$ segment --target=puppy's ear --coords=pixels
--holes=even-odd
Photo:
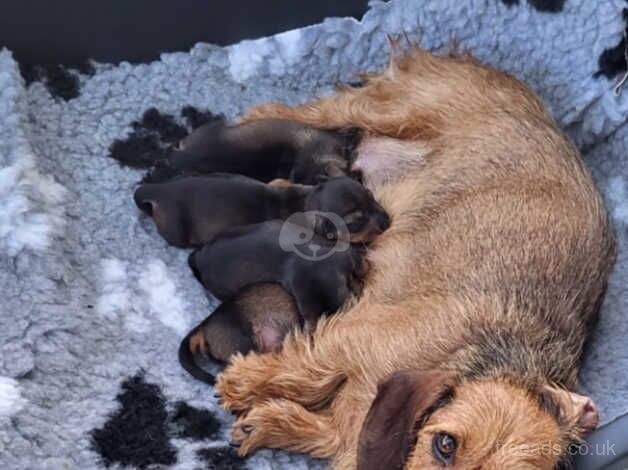
[[[599,411],[593,400],[589,397],[555,387],[547,385],[541,388],[539,395],[539,401],[543,409],[555,418],[560,427],[568,431],[575,432],[579,437],[583,437],[595,430],[599,422]]]
[[[378,386],[377,394],[363,424],[359,439],[358,450],[358,470],[402,470],[416,438],[416,423],[440,400],[450,394],[454,376],[451,372],[407,370],[395,373]]]

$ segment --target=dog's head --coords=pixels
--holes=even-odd
[[[340,177],[330,179],[318,185],[306,200],[305,210],[336,214],[343,222],[343,227],[339,227],[326,218],[315,221],[315,232],[331,241],[343,237],[343,232],[348,232],[351,243],[370,243],[390,226],[390,220],[388,214],[374,198],[372,193],[358,182],[348,177]]]
[[[361,430],[358,451],[358,470],[442,469],[440,468],[497,470],[508,469],[554,469],[565,458],[571,445],[598,425],[598,411],[589,398],[547,385],[526,387],[507,380],[472,380],[456,381],[451,373],[431,371],[406,370],[395,373],[378,387],[377,393]]]

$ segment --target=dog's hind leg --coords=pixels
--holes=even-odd
[[[307,453],[316,458],[330,458],[338,452],[340,445],[340,440],[338,430],[334,424],[332,417],[308,411],[301,405],[294,402],[282,399],[272,399],[258,405],[253,408],[234,423],[231,436],[232,443],[239,446],[239,454],[244,455],[248,454],[261,447],[272,448],[279,448],[297,452]]]
[[[391,326],[388,319],[393,315],[402,316],[403,312],[397,307],[381,305],[374,306],[367,298],[362,305],[356,304],[348,311],[338,313],[331,317],[321,319],[312,333],[297,333],[287,337],[280,352],[264,354],[250,353],[245,356],[239,355],[232,358],[229,366],[217,377],[216,390],[221,398],[224,408],[236,412],[245,412],[268,400],[281,398],[298,403],[312,411],[327,408],[345,388],[346,384],[361,382],[375,386],[377,378],[386,372],[376,369],[378,351],[368,347],[374,334],[379,334],[385,344],[394,344],[396,339],[406,337],[410,343],[417,333],[402,319]],[[363,308],[376,308],[381,314],[368,322],[362,320]],[[345,320],[348,315],[354,316],[354,320]]]
[[[239,120],[243,123],[268,118],[293,120],[319,129],[334,129],[356,127],[381,137],[390,137],[395,139],[428,141],[440,137],[445,137],[456,129],[472,127],[476,122],[482,122],[478,116],[491,117],[488,110],[503,109],[505,113],[519,107],[523,109],[535,108],[537,112],[544,113],[543,106],[529,89],[508,75],[483,66],[469,56],[436,56],[429,52],[418,48],[411,48],[402,59],[393,58],[384,72],[365,76],[366,81],[363,87],[341,89],[338,94],[293,107],[275,103],[264,104],[253,107]],[[489,92],[491,89],[509,89],[516,92],[502,94]]]
[[[444,98],[442,77],[427,72],[435,68],[431,65],[453,60],[434,56],[427,51],[416,49],[405,58],[399,61],[393,58],[388,68],[379,74],[365,75],[365,85],[358,88],[343,88],[335,95],[293,107],[277,103],[262,104],[249,109],[239,122],[243,123],[270,118],[297,121],[316,128],[331,129],[357,127],[378,135],[397,138],[420,139],[428,139],[436,135],[442,122],[437,107],[443,104],[441,100],[434,97],[436,89],[440,89],[438,95]]]

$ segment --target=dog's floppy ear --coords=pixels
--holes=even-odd
[[[395,373],[378,386],[377,394],[363,424],[359,439],[357,470],[401,470],[406,462],[415,438],[415,421],[422,416],[438,401],[450,392],[454,377],[452,372],[438,371],[403,370]]]
[[[572,430],[582,437],[595,430],[599,422],[599,412],[597,407],[591,398],[553,386],[547,385],[541,388],[539,395],[539,400],[541,405],[548,413],[554,417],[561,428],[568,430]]]

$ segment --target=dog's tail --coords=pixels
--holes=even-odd
[[[180,345],[178,355],[181,366],[195,378],[211,385],[215,385],[215,377],[211,374],[203,369],[196,363],[195,354],[200,348],[200,352],[204,353],[208,352],[204,349],[205,343],[203,336],[203,332],[200,327],[196,327],[183,339]]]

